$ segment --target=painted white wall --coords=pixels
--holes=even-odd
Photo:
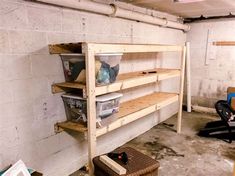
[[[181,31],[163,28],[131,21],[119,19],[62,8],[28,2],[21,0],[0,0],[0,42],[0,169],[21,159],[29,166],[34,168],[42,172],[47,176],[63,176],[68,175],[78,169],[86,163],[87,157],[87,147],[86,142],[82,135],[75,133],[68,134],[64,132],[57,134],[54,133],[54,123],[66,120],[63,104],[59,93],[54,95],[51,92],[51,83],[64,81],[62,66],[59,56],[55,55],[49,55],[48,50],[48,44],[67,42],[83,42],[81,41],[112,43],[140,43],[183,44],[187,36]],[[168,108],[164,109],[159,112],[142,119],[102,137],[98,138],[98,152],[101,153],[107,152],[125,143],[131,139],[151,128],[152,126],[169,117],[177,111],[177,103]],[[150,68],[157,66],[174,67],[175,66],[179,67],[178,54],[174,53],[160,53],[156,54],[126,55],[121,65],[121,72],[140,70]],[[172,79],[163,82],[161,85],[157,86],[152,85],[126,91],[123,100],[125,100],[153,92],[156,89],[168,91],[177,91],[179,83],[177,79]]]
[[[235,20],[221,20],[219,21],[208,21],[196,23],[191,23],[191,31],[187,35],[187,39],[191,44],[191,65],[192,87],[192,104],[207,107],[214,107],[215,102],[220,99],[226,99],[226,92],[228,86],[235,86],[235,71],[234,67],[235,63],[235,46],[213,46],[212,43],[214,41],[235,41]],[[206,52],[207,44],[209,41],[207,52]],[[207,37],[208,33],[209,29],[209,37]],[[208,56],[206,60],[206,53]]]

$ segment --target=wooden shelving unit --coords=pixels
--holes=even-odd
[[[95,88],[95,90],[96,96],[113,92],[122,90],[139,86],[152,83],[166,79],[168,79],[174,77],[179,77],[180,75],[180,70],[178,69],[165,69],[159,68],[161,69],[150,70],[146,70],[139,72],[134,72],[122,74],[119,75],[116,82],[109,85],[101,86]],[[70,90],[73,89],[78,89],[81,91],[84,98],[86,97],[86,86],[82,84],[77,83],[73,83],[66,82],[62,83],[57,83],[52,85],[52,91],[53,93],[57,93]],[[156,71],[156,73],[152,73],[144,74],[144,72],[153,72],[151,71]]]
[[[178,101],[178,94],[172,93],[168,93],[159,92],[148,95],[135,99],[122,103],[121,102],[119,113],[115,114],[115,118],[111,118],[111,121],[108,121],[106,125],[105,124],[101,127],[103,128],[98,128],[96,131],[96,137],[98,137],[116,129],[134,121],[138,119],[154,112],[170,104]],[[68,121],[64,122],[58,123],[56,125],[59,131],[63,130],[64,129],[71,130],[83,133],[87,133],[88,129],[87,128],[84,124],[80,124],[73,122]]]
[[[63,130],[71,130],[86,134],[88,141],[88,162],[90,169],[90,175],[92,175],[93,171],[92,159],[96,156],[96,138],[139,119],[160,109],[174,102],[179,102],[177,128],[177,132],[180,133],[181,129],[182,104],[183,98],[184,76],[185,64],[186,48],[185,46],[167,45],[141,45],[119,44],[107,44],[85,43],[73,43],[69,44],[64,44],[50,45],[49,50],[51,54],[58,54],[79,55],[83,54],[85,56],[86,66],[86,85],[75,83],[70,83],[66,82],[62,83],[57,83],[52,85],[52,92],[57,93],[74,89],[78,90],[82,93],[83,97],[87,99],[87,113],[88,121],[87,125],[67,121],[65,122],[56,123],[56,129],[60,131]],[[138,72],[127,73],[119,75],[115,83],[103,86],[96,86],[95,81],[95,55],[105,53],[139,53],[142,52],[182,52],[181,63],[181,69],[170,69],[158,68],[154,70],[145,70]],[[167,79],[173,78],[174,77],[180,77],[180,93],[175,93],[157,92],[122,103],[121,103],[119,112],[113,117],[108,120],[105,119],[101,128],[96,128],[96,96],[108,93],[153,83]],[[149,72],[156,71],[156,72],[144,74],[144,72]]]

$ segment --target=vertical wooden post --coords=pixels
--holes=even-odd
[[[186,48],[187,47],[183,46],[182,54],[181,65],[181,69],[180,84],[179,100],[179,101],[178,119],[177,120],[177,133],[181,133],[181,129],[182,115],[182,111],[183,99],[184,87],[184,83],[185,69],[186,53]]]
[[[191,67],[190,63],[191,65],[190,60],[190,42],[186,42],[186,68],[187,84],[187,112],[191,112]]]
[[[86,85],[87,103],[87,107],[88,127],[88,159],[89,171],[89,175],[93,175],[94,171],[92,160],[95,157],[96,153],[96,106],[95,81],[95,55],[91,48],[90,49],[89,44],[84,43],[83,46],[83,52],[85,53],[86,69]]]

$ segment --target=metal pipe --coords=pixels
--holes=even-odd
[[[131,20],[138,21],[146,23],[160,26],[165,27],[177,29],[185,31],[189,31],[190,30],[190,26],[185,24],[182,24],[178,22],[168,20],[164,18],[161,18],[155,17],[141,13],[128,10],[120,8],[115,5],[111,5],[99,3],[93,1],[75,0],[34,0],[36,1],[54,5],[59,6],[76,9],[102,14],[114,17],[117,17]]]
[[[229,15],[219,16],[212,16],[206,17],[202,15],[200,17],[190,18],[185,18],[184,21],[186,23],[191,23],[199,21],[209,20],[224,19],[229,18],[233,18],[234,20],[235,16],[235,15],[231,13],[227,14]]]

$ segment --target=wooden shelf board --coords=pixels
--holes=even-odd
[[[85,53],[86,47],[92,50],[97,54],[102,53],[118,53],[116,52],[123,53],[130,53],[149,52],[155,52],[174,51],[181,51],[183,50],[183,46],[175,45],[169,45],[149,44],[110,44],[90,43],[63,43],[61,44],[55,44],[49,45],[49,50],[50,54],[54,54],[71,53]]]
[[[56,124],[57,128],[57,131],[62,131],[58,128],[60,128],[64,130],[70,130],[83,133],[87,132],[87,127],[85,125],[78,123],[67,121],[63,122],[60,122]]]
[[[129,73],[121,74],[118,76],[116,82],[113,83],[108,85],[102,86],[97,86],[96,89],[96,95],[100,95],[116,91],[122,90],[139,86],[147,84],[152,83],[166,79],[168,79],[174,77],[179,77],[180,75],[180,70],[178,69],[156,69],[152,70],[145,70],[145,72],[153,71],[157,71],[157,73],[155,73],[143,74],[143,71]],[[72,89],[81,89],[85,98],[86,93],[85,88],[87,86],[77,83],[72,83],[64,82],[66,83],[62,83],[54,84],[52,86],[52,92],[55,93],[63,92],[64,90],[69,88]]]
[[[95,52],[93,53],[131,53],[150,52],[166,52],[181,51],[183,50],[183,46],[175,45],[165,45],[147,44],[103,44],[91,43],[87,43],[88,48],[89,48]]]
[[[120,127],[130,123],[145,116],[154,112],[170,104],[178,101],[178,94],[172,93],[168,93],[158,92],[135,99],[125,102],[120,104],[120,108],[119,112],[109,119],[109,118],[105,119],[102,123],[104,126],[102,128],[98,128],[96,131],[96,135],[97,137],[103,135]],[[79,132],[86,133],[87,129],[84,125],[72,122],[63,122],[56,125],[59,127],[65,129],[73,130]],[[106,123],[108,125],[104,125]]]

